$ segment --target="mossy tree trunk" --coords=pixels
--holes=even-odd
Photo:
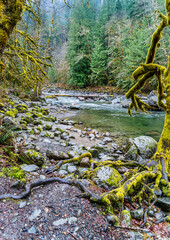
[[[162,20],[160,24],[157,28],[152,37],[151,45],[148,51],[145,64],[143,64],[134,71],[133,76],[137,82],[128,92],[126,95],[127,98],[131,98],[132,101],[129,107],[129,113],[131,116],[131,110],[133,107],[137,110],[139,107],[143,111],[145,111],[145,108],[149,108],[150,106],[143,102],[141,100],[136,94],[145,84],[147,80],[155,75],[158,81],[158,103],[159,107],[164,109],[166,112],[164,127],[158,144],[157,150],[154,156],[154,158],[158,163],[156,168],[159,173],[159,180],[162,178],[168,182],[168,174],[170,159],[170,55],[167,68],[154,63],[153,64],[157,48],[160,46],[160,40],[162,36],[164,28],[169,27],[170,23],[170,0],[165,0],[165,5],[167,12],[166,16],[160,13],[159,12],[159,16]],[[166,100],[166,104],[162,101],[165,99]],[[159,181],[157,181],[157,187]]]
[[[0,0],[0,57],[1,57],[5,48],[11,33],[12,33],[13,29],[16,25],[19,20],[21,19],[21,15],[23,8],[25,0]]]

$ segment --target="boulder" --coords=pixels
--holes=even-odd
[[[56,150],[52,150],[48,149],[46,153],[46,154],[49,159],[60,160],[69,159],[68,153],[67,155],[65,152],[58,151]]]
[[[100,167],[98,170],[97,170],[95,175],[93,179],[94,182],[98,185],[102,187],[106,187],[104,188],[111,187],[116,187],[114,188],[118,187],[118,184],[122,178],[119,172],[115,169],[111,167],[105,166]]]
[[[38,166],[42,166],[44,163],[44,158],[41,153],[34,151],[36,150],[30,149],[28,150],[27,151],[26,149],[25,154],[29,161],[31,162]]]
[[[143,159],[147,159],[151,158],[154,154],[156,150],[157,146],[157,142],[151,137],[147,136],[142,136],[132,139],[131,138],[128,140],[127,147],[128,151],[126,152],[125,157],[127,159],[135,160],[136,161],[140,161]]]

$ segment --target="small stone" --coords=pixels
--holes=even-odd
[[[160,210],[160,212],[158,212],[155,214],[156,220],[158,220],[162,218],[163,216],[163,214]]]
[[[81,160],[80,165],[82,167],[90,167],[90,162],[88,157],[85,157]]]
[[[44,175],[40,175],[40,179],[42,180],[46,179],[46,176]]]
[[[74,166],[68,166],[68,171],[69,173],[73,173],[76,172],[77,168]]]
[[[63,176],[67,175],[67,171],[63,170],[60,170],[59,173],[59,175]]]
[[[126,227],[130,227],[132,224],[131,219],[131,215],[129,210],[123,210],[122,213],[122,219],[123,217],[122,221],[122,225]]]
[[[28,233],[33,234],[34,234],[38,231],[37,230],[33,225],[28,231]]]
[[[27,204],[27,202],[23,201],[25,202],[20,202],[19,207],[20,208],[24,208]]]
[[[111,215],[107,216],[107,218],[108,223],[112,224],[110,225],[116,225],[114,224],[118,223],[118,219],[116,215]]]
[[[154,217],[154,212],[151,208],[151,210],[149,210],[147,214],[149,215],[147,216]]]
[[[62,225],[68,222],[68,218],[64,219],[60,219],[56,221],[53,222],[53,225],[56,226]]]
[[[39,167],[33,164],[29,165],[24,164],[24,165],[21,166],[21,169],[24,171],[29,172],[33,172],[39,170]]]
[[[111,138],[107,137],[106,136],[103,140],[103,142],[108,143],[113,141]]]
[[[41,213],[41,209],[38,209],[34,210],[34,211],[29,218],[30,221],[32,221],[36,219],[40,214]]]
[[[144,215],[144,210],[142,207],[141,209],[135,210],[130,212],[133,219],[139,220],[143,220],[142,219]]]
[[[76,223],[78,219],[75,217],[70,217],[68,220],[68,222],[71,226],[71,224],[75,224]]]

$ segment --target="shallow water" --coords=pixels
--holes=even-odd
[[[142,135],[152,136],[155,140],[158,140],[162,131],[164,120],[164,114],[162,113],[153,113],[149,114],[141,113],[133,113],[133,118],[130,117],[127,113],[127,109],[116,109],[108,110],[100,109],[96,109],[92,108],[94,109],[84,109],[78,112],[76,116],[71,117],[72,120],[81,121],[83,122],[85,126],[100,130],[101,131],[107,131],[119,136],[134,137]]]
[[[99,130],[100,131],[107,131],[117,136],[134,137],[144,135],[150,136],[157,140],[159,139],[163,128],[165,113],[163,112],[153,112],[149,113],[137,112],[133,112],[133,118],[130,117],[127,112],[128,109],[122,108],[120,104],[115,104],[103,101],[98,102],[94,101],[89,102],[87,101],[79,101],[79,99],[72,97],[59,97],[58,100],[54,99],[48,100],[53,102],[54,105],[58,103],[62,103],[64,105],[69,105],[76,106],[81,108],[81,110],[78,110],[76,115],[69,118],[69,119],[77,121],[83,122],[84,126]],[[120,101],[125,101],[125,96],[120,97]],[[65,92],[61,92],[60,94],[65,94]]]

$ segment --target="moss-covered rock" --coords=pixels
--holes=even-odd
[[[43,126],[43,130],[47,130],[47,131],[52,129],[52,125],[47,124]]]
[[[4,104],[0,102],[0,110],[4,110],[5,109],[5,105]]]
[[[28,108],[26,104],[18,104],[16,107],[16,108],[18,111],[18,112],[22,113],[26,113],[28,110]]]
[[[5,114],[7,116],[15,118],[18,113],[18,110],[14,108],[13,109],[9,109]]]
[[[141,158],[146,159],[147,159],[151,158],[154,154],[156,150],[157,146],[157,142],[151,137],[147,136],[141,136],[133,139],[130,138],[128,141],[127,146],[127,153],[125,155],[126,159],[128,159],[140,161]]]
[[[122,178],[119,172],[115,169],[111,167],[105,166],[98,168],[95,175],[93,179],[96,184],[100,186],[102,186],[106,188],[107,188],[107,186],[116,188],[117,186],[118,188],[118,184],[122,179]]]
[[[44,163],[44,158],[41,153],[34,151],[36,150],[30,149],[28,150],[27,151],[26,149],[25,154],[30,161],[30,163],[33,163],[38,166],[42,166]]]

